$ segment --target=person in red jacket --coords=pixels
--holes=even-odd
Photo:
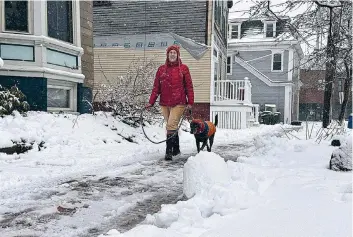
[[[166,126],[167,132],[166,151],[165,160],[172,160],[172,156],[180,154],[179,138],[178,133],[178,126],[185,109],[191,109],[194,102],[194,94],[193,85],[189,69],[186,65],[182,63],[180,56],[180,49],[178,45],[172,45],[167,48],[165,64],[161,65],[157,70],[151,95],[149,101],[146,107],[148,109],[153,106],[159,95],[160,97],[159,105],[161,106],[162,113],[167,124]]]

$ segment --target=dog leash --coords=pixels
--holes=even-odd
[[[152,143],[156,144],[160,144],[167,141],[168,140],[174,137],[178,132],[183,122],[187,116],[185,113],[187,111],[189,112],[190,117],[192,117],[192,110],[190,109],[188,110],[185,109],[183,113],[182,118],[179,123],[178,128],[170,137],[162,141],[157,142],[150,139],[147,135],[144,128],[143,122],[143,114],[146,109],[147,108],[145,108],[141,110],[140,118],[140,122],[142,129],[143,132],[145,137]]]

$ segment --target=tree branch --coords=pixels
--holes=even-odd
[[[338,7],[342,7],[343,5],[332,6],[332,5],[323,4],[318,1],[314,1],[314,4],[315,2],[318,6],[323,7],[329,8],[332,9]]]

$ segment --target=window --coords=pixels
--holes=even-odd
[[[342,84],[343,80],[342,79],[338,79],[337,83],[338,82],[337,88],[338,86],[337,90],[338,88],[338,92],[343,92],[344,91],[343,88],[343,82]]]
[[[274,24],[272,23],[267,23],[266,26],[266,37],[274,37]]]
[[[219,61],[218,56],[219,54],[216,48],[214,48],[213,53],[213,68],[214,92],[214,100],[218,100],[219,94],[219,88],[220,88],[218,83],[219,77]]]
[[[47,14],[48,32],[48,36],[56,39],[71,43],[73,43],[73,28],[72,5],[72,1],[47,1]]]
[[[228,56],[227,59],[227,74],[231,75],[232,73],[232,63],[231,56]]]
[[[47,48],[47,63],[49,64],[66,67],[74,69],[77,69],[78,67],[78,60],[77,56],[61,52]]]
[[[28,1],[13,1],[5,0],[4,9],[5,27],[5,31],[27,32],[29,32],[28,25],[29,25],[28,18]]]
[[[217,0],[212,2],[214,2],[215,9],[214,7],[214,9],[215,25],[219,32],[222,37],[226,42],[227,36],[227,14],[227,10],[226,5],[227,3],[221,0]]]
[[[0,44],[0,57],[3,59],[7,60],[26,61],[34,61],[34,47],[32,46],[23,45],[9,44]]]
[[[272,59],[272,70],[275,71],[282,71],[282,53],[274,53]]]
[[[239,28],[240,30],[240,25],[231,25],[231,34],[230,32],[231,36],[231,39],[239,39],[240,32]]]
[[[66,108],[66,109],[70,108],[70,89],[52,88],[48,88],[47,91],[47,107],[56,108]]]
[[[53,80],[48,80],[47,93],[47,107],[49,111],[76,111],[77,107],[77,84],[75,83],[65,82]]]

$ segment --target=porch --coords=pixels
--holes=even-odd
[[[251,101],[251,87],[252,87],[251,83],[247,77],[243,79],[245,80],[225,80],[215,81],[214,92],[214,104],[223,105],[227,105],[232,104],[236,105],[241,104],[252,104]]]
[[[251,97],[251,83],[248,78],[244,78],[244,80],[220,80],[214,82],[214,91],[210,109],[211,119],[214,120],[215,115],[218,114],[218,127],[225,129],[245,129],[258,124],[259,106],[252,104]]]

